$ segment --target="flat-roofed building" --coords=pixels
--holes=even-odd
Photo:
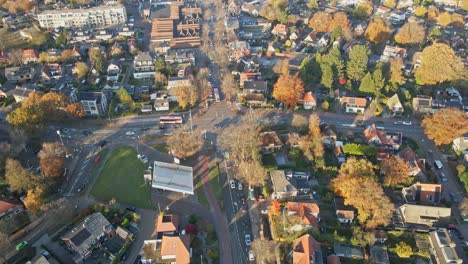
[[[174,164],[164,162],[154,161],[152,185],[153,188],[177,192],[185,194],[194,194],[193,179],[193,168],[191,167]]]

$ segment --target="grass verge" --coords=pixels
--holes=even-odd
[[[220,180],[220,174],[219,167],[218,165],[211,167],[209,174],[210,184],[213,191],[215,195],[219,205],[222,210],[223,208],[223,201],[222,186]]]

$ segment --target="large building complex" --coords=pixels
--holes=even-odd
[[[82,29],[91,28],[98,28],[125,23],[127,19],[126,8],[120,4],[115,4],[111,5],[105,5],[84,9],[73,9],[47,10],[38,14],[38,20],[42,28],[84,28]]]

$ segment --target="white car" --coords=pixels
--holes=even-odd
[[[126,132],[127,137],[128,136],[133,135],[135,135],[135,132],[133,131],[130,131]]]
[[[249,251],[249,261],[254,261],[255,259],[253,251]]]
[[[238,182],[238,190],[241,191],[243,190],[243,186],[241,182]]]
[[[412,122],[410,121],[403,121],[403,125],[410,126],[412,125]]]
[[[234,180],[232,180],[231,179],[230,184],[231,189],[236,189],[236,184]]]
[[[396,121],[395,120],[394,125],[401,125],[404,123],[401,121]]]
[[[251,239],[250,235],[245,235],[245,242],[247,246],[250,246],[251,244]]]

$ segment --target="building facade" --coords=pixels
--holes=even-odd
[[[59,28],[61,27],[68,28],[98,28],[125,23],[127,19],[127,15],[125,7],[119,4],[107,5],[99,6],[87,9],[72,9],[48,10],[38,14],[38,20],[41,28]]]
[[[107,109],[107,99],[105,94],[101,92],[82,92],[78,93],[78,99],[81,103],[82,104],[85,111],[86,115],[91,116],[98,116],[106,113]]]

